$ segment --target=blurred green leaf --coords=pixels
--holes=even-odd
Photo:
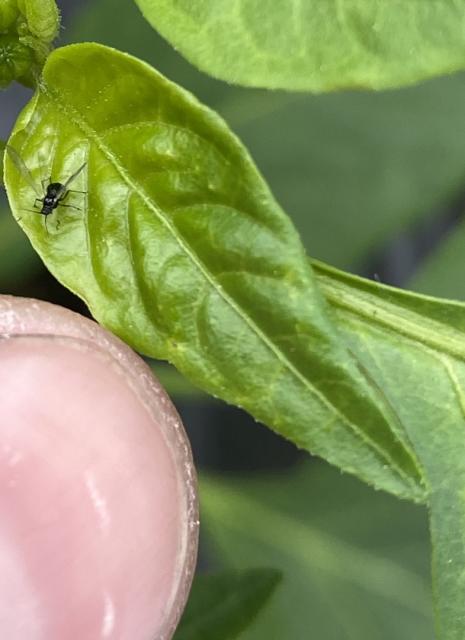
[[[41,261],[22,231],[5,206],[4,208],[0,208],[0,293],[10,293],[21,285],[40,269],[41,265]],[[3,183],[3,165],[5,146],[5,142],[0,139],[0,182]]]
[[[249,569],[241,572],[226,572],[219,574],[203,576],[197,576],[194,581],[187,605],[173,640],[232,640],[238,637],[243,630],[247,628],[265,606],[281,580],[281,572],[271,569]]]
[[[238,479],[201,478],[202,523],[206,540],[220,566],[240,571],[260,563],[271,563],[283,572],[283,581],[270,603],[253,624],[240,636],[241,640],[408,640],[414,638],[432,640],[431,597],[429,588],[428,537],[426,513],[420,509],[378,493],[324,465],[315,463],[303,465],[296,471],[267,476],[248,476]]]
[[[10,213],[3,211],[0,214],[0,293],[8,294],[21,285],[34,275],[41,267],[41,263],[40,259]]]
[[[19,13],[18,3],[17,0],[2,0],[2,3],[0,7],[0,32],[4,33],[13,28],[17,19],[18,19]]]
[[[465,549],[465,305],[416,295],[345,274],[322,264],[314,264],[320,286],[332,308],[341,335],[391,412],[411,443],[423,467],[430,493],[429,503],[433,549],[433,573],[438,637],[442,640],[461,640],[465,635],[465,620],[463,616]]]
[[[409,444],[333,329],[298,237],[290,221],[279,208],[245,150],[219,117],[137,59],[102,46],[89,44],[66,47],[55,51],[48,59],[39,90],[18,121],[10,144],[20,153],[38,184],[44,175],[63,182],[87,160],[86,168],[72,187],[86,194],[72,194],[65,204],[75,203],[82,211],[58,209],[60,228],[52,224],[47,233],[40,215],[24,215],[20,223],[52,273],[87,303],[95,318],[143,354],[172,362],[180,371],[210,393],[248,410],[254,417],[301,446],[387,490],[421,501],[425,498],[421,475]],[[34,189],[7,155],[4,178],[16,216],[35,199]]]
[[[410,288],[421,293],[459,300],[465,300],[465,259],[464,255],[465,243],[465,223],[461,222],[458,226],[453,228],[434,251],[423,261],[408,283]]]
[[[320,92],[350,87],[386,88],[399,86],[464,68],[465,46],[463,36],[465,25],[465,8],[459,3],[442,0],[426,3],[416,0],[392,0],[382,3],[371,0],[340,0],[336,2],[285,0],[256,0],[221,2],[214,0],[135,0],[150,23],[188,59],[205,72],[229,82],[251,86]]]

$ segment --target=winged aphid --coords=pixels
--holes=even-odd
[[[37,196],[34,203],[34,209],[30,211],[44,216],[46,230],[47,228],[47,217],[59,206],[75,209],[80,211],[80,208],[71,204],[65,204],[64,201],[70,193],[86,193],[86,192],[69,189],[69,187],[87,165],[85,161],[64,183],[56,182],[51,182],[51,177],[48,185],[44,185],[45,180],[42,181],[43,194],[40,193],[30,171],[17,151],[11,145],[6,145],[7,152],[18,170],[34,191]]]

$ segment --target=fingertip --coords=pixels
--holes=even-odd
[[[95,324],[65,310],[40,302],[5,298],[0,303],[0,373],[1,440],[0,455],[0,569],[0,627],[9,639],[43,640],[115,638],[122,640],[149,640],[170,638],[187,597],[196,559],[198,519],[195,473],[187,438],[173,405],[142,360],[123,344]]]

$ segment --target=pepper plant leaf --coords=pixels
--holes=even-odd
[[[300,446],[318,454],[380,488],[420,501],[425,499],[421,473],[409,442],[390,410],[340,339],[293,225],[280,208],[243,147],[219,117],[186,92],[137,59],[101,45],[83,43],[56,50],[49,58],[37,92],[18,120],[9,141],[38,185],[45,179],[63,183],[86,161],[86,168],[72,184],[73,191],[48,219],[30,211],[36,197],[33,189],[10,155],[5,159],[5,179],[12,209],[51,272],[87,303],[95,318],[140,352],[170,362],[201,388],[249,411],[255,417]]]
[[[371,378],[402,424],[423,466],[429,491],[430,526],[433,551],[433,581],[438,639],[457,640],[465,636],[465,620],[463,616],[465,549],[465,305],[408,293],[352,276],[315,262],[319,283],[334,312],[341,334],[364,368],[370,371]]]
[[[178,50],[191,62],[207,73],[229,82],[250,86],[319,92],[351,87],[380,88],[395,87],[465,68],[465,5],[447,0],[383,0],[231,0],[225,3],[214,0],[136,0],[146,19]]]

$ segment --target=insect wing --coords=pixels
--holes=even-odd
[[[87,162],[83,162],[85,163],[79,167],[76,172],[71,175],[66,181],[63,186],[63,192],[65,192],[70,184],[73,182],[85,167],[87,164]]]
[[[22,176],[28,183],[35,192],[39,199],[43,196],[39,191],[35,182],[28,168],[23,160],[15,149],[11,145],[6,145],[6,149],[9,156],[19,172]]]

